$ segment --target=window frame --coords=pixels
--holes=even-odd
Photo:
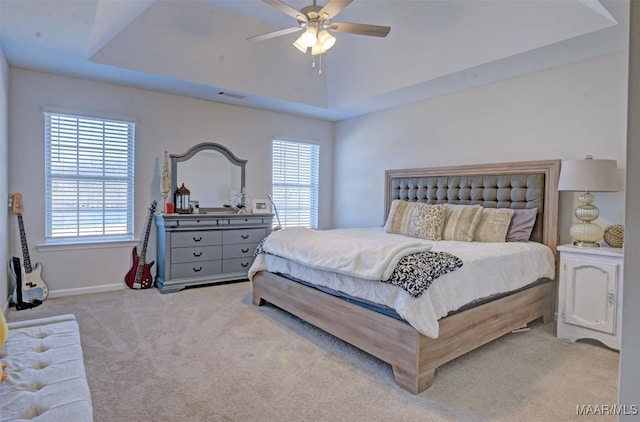
[[[273,227],[308,227],[314,229],[318,229],[320,162],[320,145],[314,142],[285,139],[273,137],[271,148],[272,170],[272,197],[280,218],[274,218]],[[298,166],[292,170],[298,177],[298,183],[282,181],[276,182],[279,167],[276,162],[276,154],[279,149],[285,149],[280,152],[289,155],[285,160],[291,159],[292,149],[298,149]],[[308,168],[308,173],[300,174],[301,169],[299,163],[302,149],[307,149],[301,155],[310,155],[309,160],[303,165]],[[285,200],[287,187],[291,188],[291,192],[295,197],[297,189],[298,201],[293,201],[292,207],[288,206]],[[300,201],[308,201],[308,213],[301,216],[301,206]],[[306,192],[308,188],[308,198],[304,197]],[[280,177],[290,177],[281,173]],[[281,155],[280,161],[284,160]],[[304,223],[308,220],[308,225]]]
[[[100,244],[130,242],[134,240],[134,204],[135,135],[136,123],[134,119],[107,116],[77,111],[44,109],[45,169],[45,241],[43,246]],[[67,226],[67,234],[62,230],[55,234],[55,224]],[[59,203],[67,202],[65,207],[59,207],[56,216],[55,201]],[[67,184],[70,190],[54,187],[56,182],[60,185]],[[74,214],[66,223],[62,217],[67,216]],[[116,229],[108,228],[110,219]],[[53,158],[57,153],[57,161],[53,165]],[[95,210],[86,210],[93,205]],[[91,224],[97,229],[88,229]],[[97,156],[101,159],[92,162]],[[100,216],[92,221],[96,215]],[[85,221],[83,231],[83,217]]]

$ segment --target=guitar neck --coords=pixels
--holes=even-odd
[[[32,269],[27,242],[24,226],[22,215],[18,214],[17,216],[19,225],[20,238],[24,264],[24,268],[26,273],[31,273]]]
[[[157,202],[154,200],[149,210],[146,229],[143,244],[140,255],[138,258],[138,265],[136,271],[135,280],[140,280],[144,270],[144,266],[146,261],[146,252],[148,241],[153,215],[155,211]]]
[[[140,259],[143,263],[145,260],[146,252],[148,241],[148,237],[149,237],[153,213],[150,211],[149,213],[145,235],[142,248],[141,250]]]

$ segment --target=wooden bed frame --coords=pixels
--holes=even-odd
[[[551,280],[446,317],[439,320],[439,337],[434,339],[424,336],[407,323],[357,305],[275,274],[262,271],[253,277],[253,304],[260,306],[267,301],[283,309],[390,364],[396,381],[401,387],[412,393],[416,394],[430,387],[437,367],[532,321],[542,317],[545,323],[553,320],[556,294],[556,282]],[[544,177],[544,210],[539,210],[538,219],[542,218],[542,242],[555,252],[557,240],[557,220],[558,200],[557,183],[560,166],[560,160],[549,160],[496,164],[472,165],[404,170],[391,170],[386,172],[385,215],[386,219],[393,198],[391,192],[394,180],[436,176],[473,176],[542,173]]]

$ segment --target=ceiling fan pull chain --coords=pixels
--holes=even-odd
[[[318,75],[321,76],[322,76],[322,56],[324,55],[320,54],[319,57],[319,66]]]

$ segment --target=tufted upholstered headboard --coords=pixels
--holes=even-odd
[[[507,163],[453,166],[417,169],[386,170],[385,175],[386,179],[385,190],[385,221],[388,216],[391,202],[395,199],[424,202],[430,204],[441,203],[464,204],[479,204],[485,207],[502,208],[537,208],[538,214],[531,238],[548,246],[555,252],[557,241],[558,193],[557,186],[561,160],[547,160]]]

